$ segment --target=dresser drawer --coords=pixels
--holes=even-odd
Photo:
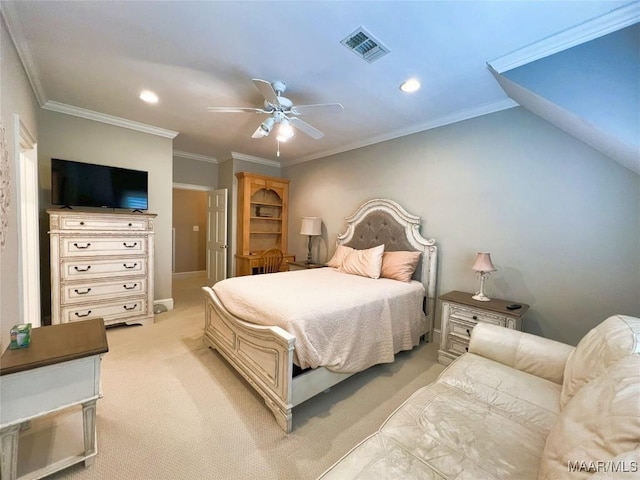
[[[506,321],[504,315],[495,314],[485,311],[480,311],[475,309],[457,305],[451,305],[450,310],[450,318],[454,318],[474,324],[480,322],[490,323],[499,326],[505,326]]]
[[[103,215],[91,216],[87,213],[80,216],[72,214],[58,214],[59,222],[56,229],[63,230],[110,231],[144,231],[151,230],[150,219],[146,218],[136,218],[135,216],[125,217],[108,216]]]
[[[110,281],[98,283],[94,282],[87,282],[70,285],[66,284],[62,287],[61,300],[63,304],[67,304],[83,302],[95,300],[96,301],[122,297],[145,294],[147,293],[147,282],[146,278],[137,278],[130,280]]]
[[[147,315],[147,302],[145,297],[124,299],[117,302],[113,302],[102,304],[93,304],[89,306],[64,306],[61,310],[61,322],[68,322],[81,321],[93,318],[103,318],[106,323],[113,323],[119,320],[125,321],[131,317]]]
[[[145,254],[147,249],[146,237],[87,237],[61,237],[61,257],[68,257],[91,256],[100,256],[115,255],[120,256]]]
[[[63,281],[74,280],[82,280],[107,278],[117,276],[132,276],[145,275],[147,272],[147,258],[132,258],[130,259],[83,260],[62,260],[61,265],[61,278]]]

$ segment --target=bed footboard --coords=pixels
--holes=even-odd
[[[290,434],[292,427],[292,394],[293,354],[295,337],[277,326],[262,326],[245,322],[232,315],[222,304],[213,290],[208,287],[202,287],[206,297],[204,344],[217,350],[252,386],[264,399],[267,406],[272,410],[277,422],[283,430]]]

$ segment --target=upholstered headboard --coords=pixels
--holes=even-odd
[[[429,321],[432,327],[435,310],[437,251],[437,247],[434,239],[427,239],[420,234],[420,217],[410,214],[396,202],[386,199],[374,199],[366,202],[353,214],[346,218],[347,226],[346,232],[338,236],[337,245],[343,245],[358,249],[365,249],[384,244],[386,251],[420,251],[422,255],[415,272],[413,278],[423,283],[427,296],[427,307],[425,311],[430,317]]]

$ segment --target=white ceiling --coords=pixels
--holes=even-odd
[[[234,152],[279,161],[284,165],[316,158],[514,106],[487,68],[486,63],[631,2],[627,1],[287,1],[166,1],[162,2],[112,1],[1,1],[2,9],[41,106],[54,109],[79,108],[177,132],[173,149],[225,161]],[[326,134],[316,141],[298,131],[292,140],[281,146],[281,156],[277,159],[275,135],[256,140],[250,137],[265,116],[254,114],[207,112],[207,106],[261,107],[263,99],[250,79],[282,80],[288,85],[285,95],[298,105],[339,102],[345,107],[342,114],[307,115],[300,117]],[[362,25],[392,51],[371,65],[341,46],[341,40]],[[411,75],[421,80],[422,90],[410,95],[401,92],[398,85]],[[151,89],[161,97],[158,105],[148,105],[137,99],[141,89]]]

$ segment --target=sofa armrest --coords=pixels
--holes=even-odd
[[[569,345],[534,335],[515,330],[484,323],[478,323],[473,329],[470,341],[469,352],[551,381],[557,384],[562,384],[565,364],[569,355],[574,348]]]

